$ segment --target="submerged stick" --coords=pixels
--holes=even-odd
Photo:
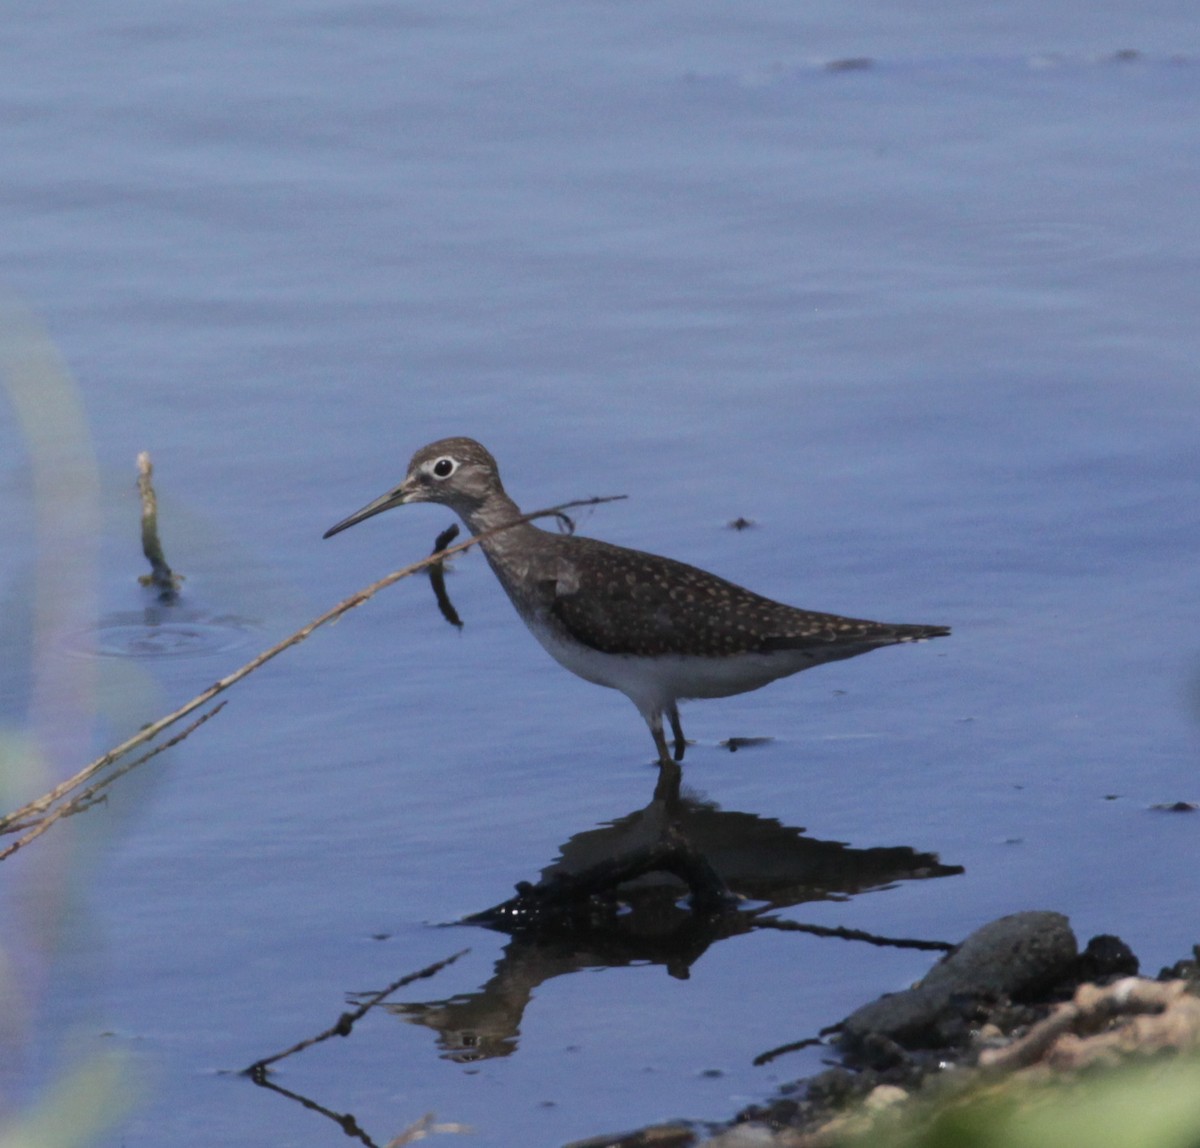
[[[307,1038],[280,1052],[260,1059],[241,1071],[243,1075],[247,1075],[257,1082],[262,1082],[269,1067],[279,1061],[335,1036],[349,1036],[354,1024],[391,994],[418,980],[430,978],[468,953],[470,949],[464,949],[417,972],[405,975],[383,989],[370,995],[364,1002],[352,1011],[342,1013],[334,1025],[313,1037]]]
[[[314,1112],[332,1121],[339,1129],[345,1137],[358,1141],[367,1148],[378,1148],[377,1144],[362,1128],[353,1114],[348,1112],[338,1112],[299,1092],[289,1089],[274,1081],[263,1076],[254,1078],[254,1083],[287,1099],[299,1103],[305,1110]]]
[[[863,942],[874,946],[912,949],[920,951],[951,952],[959,946],[949,942],[912,938],[899,938],[879,935],[843,926],[825,926],[803,923],[771,916],[764,916],[755,919],[755,927],[785,931],[800,932],[819,937]]]
[[[381,590],[404,578],[442,562],[448,557],[467,550],[487,539],[513,527],[542,517],[559,516],[568,508],[597,505],[626,498],[621,495],[575,500],[550,508],[522,515],[509,522],[481,533],[393,572],[347,598],[294,633],[261,653],[241,667],[219,680],[171,713],[143,727],[139,732],[100,756],[41,797],[0,818],[0,833],[6,832],[14,824],[44,812],[63,797],[88,781],[98,772],[139,746],[153,739],[164,730],[195,711],[284,651],[306,639],[317,629],[364,603]]]
[[[428,575],[439,609],[446,621],[460,629],[464,626],[451,601],[445,586],[445,565],[440,561],[429,567]],[[458,524],[452,524],[437,536],[432,553],[436,554],[444,550],[459,534]]]
[[[174,602],[178,597],[178,588],[184,576],[173,572],[166,560],[158,533],[156,496],[152,483],[153,466],[148,452],[144,451],[137,456],[138,476],[137,482],[141,500],[141,537],[143,552],[151,566],[151,574],[139,576],[139,582],[145,586],[152,586],[158,589],[160,601],[164,603]]]
[[[336,1111],[303,1094],[283,1086],[271,1079],[265,1077],[254,1079],[256,1084],[285,1098],[299,1103],[305,1110],[317,1113],[333,1122],[345,1137],[358,1141],[367,1148],[380,1148],[378,1144],[362,1129],[353,1113]],[[382,1148],[397,1148],[418,1142],[433,1134],[444,1133],[468,1133],[474,1130],[470,1126],[459,1123],[438,1123],[434,1113],[428,1113],[385,1144]]]

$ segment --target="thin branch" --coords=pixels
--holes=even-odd
[[[891,947],[930,951],[949,952],[958,947],[952,943],[932,940],[887,937],[851,928],[823,926],[802,923],[776,917],[763,916],[755,919],[755,928],[765,928],[786,931],[800,932],[820,937],[857,941],[881,947]]]
[[[353,1029],[353,1025],[387,997],[399,989],[418,980],[432,977],[470,951],[464,949],[415,973],[405,975],[382,990],[372,994],[356,1009],[342,1013],[334,1025],[315,1036],[301,1041],[285,1050],[259,1060],[243,1070],[242,1074],[247,1075],[257,1082],[265,1082],[265,1075],[269,1066],[283,1059],[335,1036],[348,1036]]]
[[[810,1047],[819,1046],[825,1043],[821,1037],[810,1037],[779,1046],[755,1056],[752,1061],[753,1066],[759,1067],[767,1064],[783,1055]]]
[[[287,649],[306,639],[317,629],[364,603],[381,590],[404,578],[443,562],[446,558],[465,551],[493,536],[520,524],[544,517],[559,516],[568,508],[597,505],[626,498],[621,495],[569,501],[558,506],[524,514],[510,522],[481,533],[393,572],[349,597],[288,637],[263,652],[235,671],[221,679],[171,713],[143,727],[139,732],[94,760],[73,776],[39,798],[0,818],[0,834],[17,822],[43,812],[65,795],[86,782],[97,773],[135,748],[151,740],[168,727],[192,713]]]
[[[362,1129],[354,1115],[350,1113],[339,1113],[298,1092],[289,1089],[264,1076],[254,1078],[255,1084],[300,1104],[305,1109],[319,1114],[334,1122],[346,1137],[357,1140],[367,1148],[379,1148],[375,1141]]]
[[[178,744],[223,708],[227,702],[223,701],[210,710],[170,739],[135,760],[123,764],[95,784],[56,808],[34,824],[30,831],[0,852],[0,861],[5,859],[49,829],[57,820],[81,811],[91,805],[101,791],[121,776],[144,763],[160,753]],[[29,827],[27,822],[19,828]]]

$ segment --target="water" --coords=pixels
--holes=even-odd
[[[628,5],[148,5],[10,5],[2,36],[0,282],[44,323],[81,404],[80,437],[67,434],[71,397],[24,424],[0,417],[5,748],[11,804],[204,687],[353,590],[427,551],[449,512],[412,507],[321,543],[321,531],[397,481],[412,450],[445,433],[481,437],[522,505],[623,492],[631,498],[580,516],[581,531],[686,559],[795,604],[892,620],[952,624],[953,638],[831,666],[751,695],[685,708],[688,786],[724,811],[862,850],[907,845],[964,872],[829,898],[783,897],[780,917],[890,936],[954,940],[997,914],[1026,907],[1067,911],[1080,934],[1119,932],[1154,971],[1196,943],[1194,819],[1150,806],[1196,798],[1197,603],[1196,168],[1194,18],[1188,6],[958,10],[659,3]],[[464,631],[445,625],[423,580],[402,583],[250,677],[188,741],[118,782],[107,804],[60,825],[6,863],[3,1097],[15,1119],[79,1065],[118,1064],[121,1082],[95,1088],[121,1110],[95,1143],[342,1143],[330,1119],[234,1073],[336,1021],[348,992],[374,990],[466,947],[468,956],[396,997],[412,1006],[457,1000],[504,1034],[502,1057],[444,1057],[440,1034],[390,1011],[281,1064],[274,1080],[385,1141],[431,1110],[482,1145],[547,1144],[669,1117],[720,1119],[820,1064],[819,1048],[753,1067],[757,1053],[808,1035],[927,969],[929,954],[763,929],[712,941],[681,979],[650,951],[530,955],[501,934],[447,923],[504,900],[578,835],[642,809],[653,785],[647,730],[626,699],[564,675],[523,631],[477,555],[447,579]],[[134,458],[154,454],[167,557],[188,576],[181,612],[166,620],[140,587]],[[17,731],[34,729],[52,760],[33,778],[15,776]],[[37,600],[73,576],[53,615],[59,645],[31,637]],[[37,503],[32,472],[76,480]],[[772,738],[730,756],[728,736]]]

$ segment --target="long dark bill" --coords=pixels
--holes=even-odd
[[[362,508],[336,524],[325,532],[322,537],[326,539],[348,528],[384,511],[403,504],[405,500],[405,493],[402,487],[397,487],[369,503]]]

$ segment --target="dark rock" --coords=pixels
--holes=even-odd
[[[686,1125],[674,1124],[666,1124],[648,1127],[634,1132],[589,1138],[566,1145],[565,1148],[688,1148],[696,1143],[696,1132]]]
[[[841,1041],[846,1050],[875,1054],[867,1059],[873,1063],[890,1041],[906,1049],[939,1047],[959,1041],[975,1018],[979,1002],[1028,997],[1070,975],[1077,958],[1077,942],[1065,915],[1046,911],[1029,911],[1000,918],[981,927],[931,970],[921,983],[909,990],[885,996],[857,1010],[841,1024]]]
[[[1194,986],[1193,991],[1200,993],[1200,945],[1195,945],[1193,949],[1193,955],[1191,959],[1180,960],[1171,966],[1165,967],[1159,973],[1158,980],[1171,980],[1180,979],[1185,980]]]
[[[1128,976],[1136,976],[1139,971],[1139,960],[1125,942],[1114,935],[1102,934],[1092,938],[1080,955],[1075,976],[1079,982],[1108,983],[1113,980]]]
[[[807,1092],[807,1099],[821,1102],[833,1107],[838,1107],[863,1094],[864,1086],[860,1075],[840,1067],[833,1067],[815,1075],[809,1082]]]

